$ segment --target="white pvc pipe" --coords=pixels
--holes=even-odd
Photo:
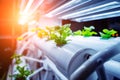
[[[107,61],[104,65],[106,72],[108,73],[112,76],[114,76],[120,79],[120,62],[119,62],[113,60],[109,60],[111,61]]]
[[[25,59],[31,60],[36,62],[43,63],[45,61],[37,59],[30,57],[23,56],[24,60]]]
[[[57,68],[53,62],[48,58],[46,58],[46,62],[50,68],[51,68],[54,73],[55,71],[56,76],[57,74],[61,79],[62,80],[68,80]]]
[[[43,67],[40,68],[27,77],[27,80],[30,80],[31,77],[35,75],[39,72],[43,70],[45,68]]]
[[[35,35],[35,33],[28,32],[22,35],[22,37],[25,37],[25,38],[23,39],[23,41],[18,41],[18,45],[17,46],[19,47],[19,45],[21,45],[22,44],[23,45],[20,50],[17,50],[17,53],[21,55],[25,49],[28,47],[28,45],[30,44],[32,39],[29,39]],[[19,44],[19,42],[22,42]],[[28,39],[28,41],[26,41]],[[26,37],[25,36],[26,36]]]

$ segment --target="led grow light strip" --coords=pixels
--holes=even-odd
[[[28,11],[34,0],[29,0],[27,5],[23,13],[24,14],[26,14]]]
[[[26,0],[22,0],[20,6],[20,14],[22,12],[25,1]]]
[[[80,18],[74,19],[72,20],[74,21],[81,22],[85,21],[94,20],[105,18],[113,17],[120,16],[120,10],[117,10],[119,11],[109,12],[101,14],[94,15]]]
[[[86,15],[88,15],[94,13],[103,11],[112,9],[120,7],[120,5],[115,5],[113,6],[109,6],[105,8],[100,9],[88,12],[80,15],[79,17]]]
[[[54,15],[58,15],[68,11],[77,7],[86,3],[90,2],[92,0],[88,0],[82,3],[79,3],[79,4],[72,7],[64,10]]]
[[[62,9],[69,7],[74,3],[77,1],[78,2],[82,1],[80,0],[73,0],[61,6],[47,14],[44,16],[51,17],[58,12],[62,11]]]
[[[98,17],[92,18],[84,19],[81,21],[85,21],[96,20],[106,18],[108,18],[120,16],[120,14],[118,13],[114,13],[116,14],[109,15]]]
[[[30,14],[33,14],[37,9],[43,2],[45,0],[39,0],[38,4],[36,4],[36,5],[32,11],[31,10]]]
[[[80,16],[78,15],[86,13],[90,11],[91,11],[105,7],[117,4],[119,4],[119,2],[115,1],[102,5],[88,9],[81,11],[71,14],[60,17],[63,19],[71,19],[69,18]]]

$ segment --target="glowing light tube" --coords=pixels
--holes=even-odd
[[[33,14],[37,9],[43,2],[45,0],[39,0],[38,5],[37,3],[33,10],[31,10],[30,14]]]
[[[61,6],[47,14],[45,16],[49,17],[53,17],[52,16],[66,8],[66,9],[71,6],[75,3],[82,1],[80,0],[71,0],[71,1]]]
[[[25,14],[25,12],[26,14],[32,4],[34,0],[29,0],[27,5],[23,13]]]
[[[23,10],[23,8],[25,1],[25,0],[22,0],[20,6],[20,14]]]
[[[96,10],[85,13],[80,15],[79,17],[91,14],[99,12],[108,10],[113,9],[120,7],[120,5],[116,5],[112,6],[109,6],[105,8],[103,8]]]
[[[61,17],[63,19],[69,19],[75,17],[77,17],[83,14],[91,11],[92,12],[97,9],[99,9],[110,6],[115,5],[120,3],[116,1],[115,1],[102,5],[94,7],[84,10],[71,14],[66,15]]]
[[[76,5],[74,5],[70,8],[68,8],[54,15],[58,15],[66,12],[77,7],[86,3],[90,2],[92,0],[87,0],[84,2],[80,3]]]
[[[107,18],[120,16],[120,10],[112,12],[109,12],[100,14],[88,16],[87,17],[83,17],[75,19],[71,19],[74,21],[80,22],[94,20],[99,20],[97,19]]]

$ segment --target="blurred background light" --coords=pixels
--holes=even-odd
[[[29,21],[28,16],[24,15],[22,15],[22,17],[21,15],[18,23],[22,25],[25,25],[23,24],[27,23],[28,19]]]

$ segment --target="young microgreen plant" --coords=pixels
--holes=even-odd
[[[113,35],[117,33],[118,32],[113,29],[112,30],[104,29],[103,29],[103,32],[99,32],[102,39],[108,39],[112,37]]]
[[[15,59],[15,63],[17,66],[16,67],[16,71],[17,69],[18,73],[10,75],[8,76],[13,77],[14,77],[15,80],[26,80],[27,76],[28,76],[32,73],[34,72],[32,71],[31,71],[27,69],[26,70],[26,66],[27,65],[23,66],[18,65],[22,63],[22,60],[21,59],[22,55],[15,54],[10,58]]]
[[[84,27],[84,29],[82,30],[78,30],[73,33],[73,35],[80,35],[85,37],[89,37],[93,35],[97,35],[97,32],[93,31],[95,28],[94,26],[89,26],[91,27]]]
[[[70,28],[70,24],[67,24],[62,26],[57,26],[50,28],[47,27],[47,29],[49,32],[49,36],[48,40],[54,40],[55,41],[57,46],[61,46],[67,43],[69,40],[65,39],[72,34],[72,30]]]

